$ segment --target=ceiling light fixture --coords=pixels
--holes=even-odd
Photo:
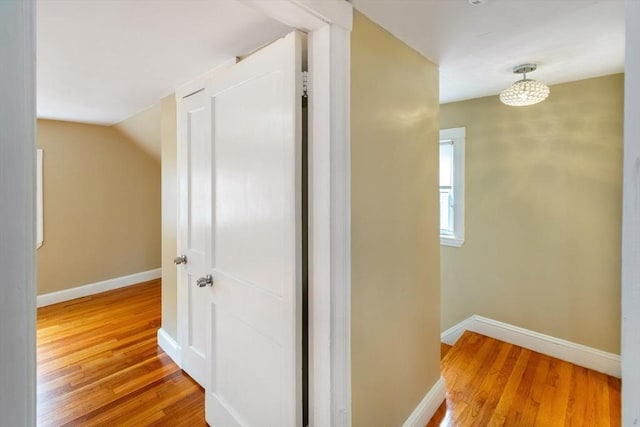
[[[502,103],[511,106],[524,106],[533,105],[543,101],[547,98],[550,92],[549,87],[543,83],[531,79],[527,79],[526,74],[537,69],[537,64],[522,64],[513,68],[513,73],[518,74],[523,74],[523,79],[517,81],[500,93],[500,99]]]

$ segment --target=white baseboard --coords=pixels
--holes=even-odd
[[[92,295],[111,290],[159,278],[161,277],[161,268],[151,270],[106,280],[99,282],[76,287],[60,291],[37,296],[37,306],[41,307]]]
[[[439,407],[444,402],[446,395],[446,388],[444,380],[441,376],[439,379],[429,391],[408,418],[403,425],[403,427],[425,427],[431,419]]]
[[[157,343],[166,354],[181,368],[180,357],[180,347],[176,341],[164,330],[160,328],[157,333]]]
[[[453,346],[458,340],[466,330],[473,330],[472,325],[474,321],[475,316],[471,316],[441,333],[441,342]]]
[[[465,330],[471,331],[553,357],[584,367],[619,378],[621,377],[621,359],[618,355],[526,329],[477,315],[473,315],[453,327],[448,329],[441,334],[442,342],[452,345],[456,342]]]

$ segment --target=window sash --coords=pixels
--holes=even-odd
[[[454,234],[454,223],[455,219],[454,210],[454,197],[452,187],[448,186],[440,186],[440,234],[451,236]]]
[[[439,161],[440,169],[439,177],[440,183],[440,235],[454,236],[454,226],[455,217],[454,208],[454,151],[453,140],[440,141]]]
[[[466,132],[464,127],[459,128],[441,129],[439,145],[439,183],[440,241],[441,245],[459,247],[463,244],[465,232],[464,191],[465,136]]]

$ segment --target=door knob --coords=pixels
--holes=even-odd
[[[198,287],[213,286],[213,278],[210,274],[196,280],[198,281],[196,282]]]
[[[187,259],[186,255],[182,255],[175,258],[174,258],[173,262],[177,265],[181,264],[185,264],[187,263]]]

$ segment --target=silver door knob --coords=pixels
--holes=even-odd
[[[213,278],[210,274],[196,280],[198,281],[196,282],[198,287],[213,286]]]
[[[186,255],[182,255],[175,258],[174,258],[173,262],[177,265],[181,264],[185,264],[187,263],[187,259]]]

